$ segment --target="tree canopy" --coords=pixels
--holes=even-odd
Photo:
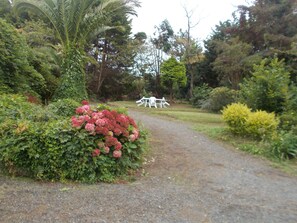
[[[172,102],[173,96],[173,90],[174,86],[185,86],[187,81],[186,73],[186,69],[185,65],[181,62],[179,62],[173,57],[172,57],[162,63],[161,68],[161,73],[162,73],[161,77],[161,81],[162,85],[169,89],[170,95],[170,99]]]
[[[68,0],[57,1],[49,0],[44,1],[30,0],[19,0],[14,3],[14,7],[19,10],[31,10],[36,13],[42,14],[50,23],[50,25],[54,28],[56,35],[59,40],[62,47],[63,59],[61,81],[54,95],[56,99],[61,98],[72,98],[76,100],[81,100],[87,98],[86,84],[86,80],[84,68],[85,64],[83,59],[84,55],[84,48],[87,40],[110,28],[105,25],[112,18],[112,14],[118,10],[122,10],[126,13],[134,13],[133,4],[137,3],[136,1],[112,0],[84,0],[86,1]]]

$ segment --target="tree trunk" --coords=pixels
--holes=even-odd
[[[60,82],[54,94],[53,99],[62,99],[69,98],[80,102],[81,101],[88,98],[86,88],[86,78],[82,56],[80,50],[73,47],[65,50],[65,54],[62,65],[62,74],[60,78]]]
[[[170,91],[170,104],[174,103],[173,102],[173,88],[171,88]]]
[[[191,78],[190,82],[190,86],[189,95],[191,99],[193,96],[194,82],[194,73],[191,68],[189,69]]]
[[[102,62],[101,60],[100,70],[98,75],[97,84],[96,93],[99,94],[100,90],[100,89],[105,78],[104,77],[104,68],[106,63],[107,47],[107,42],[105,39],[104,44],[102,55]]]

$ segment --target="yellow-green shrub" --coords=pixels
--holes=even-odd
[[[251,110],[245,104],[237,103],[233,103],[224,108],[222,112],[223,118],[223,119],[228,125],[230,129],[233,133],[241,134],[246,133],[246,121],[251,113]]]
[[[245,124],[247,133],[252,136],[262,138],[266,136],[270,136],[276,133],[276,132],[279,122],[278,118],[277,120],[274,113],[269,113],[265,111],[257,111],[249,114]]]

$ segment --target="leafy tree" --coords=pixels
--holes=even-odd
[[[238,33],[243,41],[252,43],[255,48],[254,50],[266,50],[271,47],[284,50],[290,48],[293,38],[297,32],[296,22],[297,24],[297,17],[294,13],[294,9],[296,8],[296,0],[257,0],[250,6],[239,6],[238,9],[239,15],[240,13],[238,24],[239,22],[239,28]]]
[[[296,0],[256,0],[250,7],[242,6],[238,7],[239,18],[236,21],[238,25],[236,31],[241,41],[247,42],[253,46],[253,53],[260,53],[264,56],[273,58],[276,53],[279,59],[284,59],[284,62],[288,65],[292,75],[297,77],[297,69],[296,62],[297,56],[296,51],[297,29]]]
[[[32,94],[35,96],[37,96],[43,92],[45,85],[45,81],[42,75],[39,73],[30,65],[29,60],[31,57],[30,53],[30,49],[23,38],[12,25],[8,24],[4,20],[0,19],[0,91],[5,92],[17,93],[19,92]]]
[[[213,88],[219,86],[219,72],[214,69],[213,70],[214,66],[213,64],[217,57],[218,57],[219,53],[222,53],[222,51],[218,50],[217,44],[219,40],[220,41],[224,42],[233,36],[234,24],[229,20],[228,20],[224,22],[220,22],[219,25],[216,25],[214,30],[213,30],[211,35],[208,39],[204,41],[204,46],[205,50],[204,54],[204,58],[200,64],[201,64],[201,72],[200,70],[202,82],[206,83]]]
[[[189,97],[193,97],[194,83],[195,75],[197,72],[196,66],[195,65],[199,62],[200,62],[203,57],[202,54],[202,49],[194,38],[192,38],[191,33],[192,29],[198,25],[200,21],[196,22],[198,23],[193,24],[191,20],[193,16],[195,10],[188,10],[184,5],[184,8],[187,20],[187,28],[185,34],[185,52],[183,56],[184,61],[186,65],[188,76],[190,86],[189,91]]]
[[[6,14],[10,13],[11,9],[11,5],[9,1],[10,0],[0,0],[0,17],[3,18],[7,15]]]
[[[175,36],[171,53],[173,55],[177,58],[185,63],[186,67],[189,84],[188,93],[191,98],[192,96],[193,90],[195,81],[196,80],[198,75],[197,64],[201,62],[203,58],[202,49],[197,41],[190,36],[188,36],[190,32],[190,27],[187,28],[189,29],[185,32],[180,31],[176,36],[175,34]]]
[[[89,80],[89,90],[97,97],[111,98],[111,97],[120,99],[120,95],[125,95],[131,87],[133,82],[131,72],[136,54],[137,54],[138,48],[142,46],[146,37],[145,33],[138,33],[135,37],[131,36],[131,20],[126,15],[124,11],[120,10],[115,12],[110,20],[106,25],[109,26],[113,26],[116,28],[107,30],[102,34],[96,37],[93,41],[88,53],[94,58],[95,64],[87,68],[92,70],[92,75]]]
[[[216,41],[216,46],[218,53],[217,57],[213,63],[213,69],[220,74],[219,78],[221,82],[228,86],[229,85],[234,89],[238,89],[240,83],[242,79],[244,71],[247,69],[248,70],[255,60],[256,62],[258,57],[249,57],[252,50],[252,46],[246,43],[242,42],[237,38],[233,38],[228,41]]]
[[[254,70],[251,78],[246,78],[240,86],[240,96],[242,101],[250,107],[255,110],[259,109],[262,110],[279,113],[283,112],[285,109],[289,94],[289,88],[290,80],[289,73],[286,68],[283,60],[279,61],[276,57],[269,62],[267,59],[262,60],[260,64],[254,66]]]
[[[46,103],[51,99],[58,85],[58,78],[60,75],[61,57],[59,54],[59,47],[58,42],[54,34],[54,30],[41,20],[25,20],[22,25],[19,29],[19,33],[20,33],[25,37],[26,41],[29,46],[30,57],[28,59],[29,62],[43,77],[45,79],[46,85],[43,92],[41,92],[42,99]]]
[[[161,77],[161,81],[162,85],[168,89],[170,93],[170,100],[172,103],[173,97],[173,89],[175,85],[180,86],[185,86],[187,81],[186,72],[186,68],[184,64],[180,62],[179,62],[173,57],[172,57],[162,63],[161,68],[161,73],[162,73]]]
[[[55,93],[55,98],[72,98],[76,100],[81,100],[87,98],[86,81],[84,66],[84,47],[88,39],[96,35],[105,29],[106,31],[105,23],[112,13],[120,8],[127,13],[133,13],[133,7],[129,4],[132,1],[116,0],[86,0],[82,1],[74,0],[64,0],[58,1],[48,0],[44,1],[32,0],[19,0],[14,3],[14,7],[20,10],[25,9],[29,9],[46,17],[50,23],[54,28],[56,35],[60,42],[62,49],[63,57],[61,81],[58,88]]]
[[[171,47],[172,40],[174,33],[174,32],[168,20],[164,20],[160,25],[155,27],[156,32],[155,30],[154,36],[151,40],[151,42],[153,46],[150,53],[151,55],[152,67],[155,74],[156,80],[155,88],[156,90],[156,94],[159,95],[161,94],[160,76],[161,70],[161,65],[164,60],[164,53],[168,53],[170,51]]]

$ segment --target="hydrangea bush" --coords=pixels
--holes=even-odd
[[[92,110],[88,104],[86,104],[77,108],[76,111],[77,116],[73,116],[71,119],[73,127],[83,131],[87,131],[90,135],[97,136],[95,141],[96,141],[97,146],[92,153],[93,158],[103,154],[107,155],[111,154],[115,158],[120,158],[122,154],[123,145],[128,152],[130,144],[136,141],[140,136],[139,130],[134,120],[128,116],[117,112],[108,110],[96,111]]]
[[[16,175],[24,175],[39,179],[54,180],[64,181],[65,180],[72,180],[82,182],[95,182],[99,181],[110,182],[114,181],[118,177],[128,174],[131,170],[139,168],[141,164],[143,154],[145,150],[146,134],[140,130],[133,119],[125,114],[120,113],[109,109],[99,110],[92,109],[88,103],[84,101],[82,106],[78,107],[73,113],[73,117],[64,117],[58,116],[48,121],[38,122],[23,119],[13,120],[8,119],[4,122],[0,124],[0,163],[5,170],[10,173]]]

